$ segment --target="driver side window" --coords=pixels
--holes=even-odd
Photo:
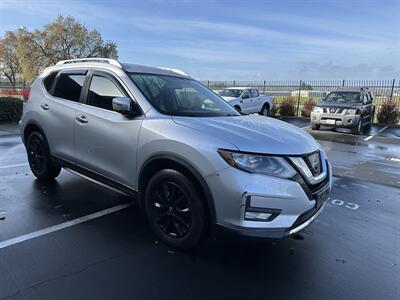
[[[249,90],[245,90],[242,95],[242,99],[246,99],[251,97],[250,94]]]

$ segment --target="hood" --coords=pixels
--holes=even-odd
[[[315,106],[320,107],[328,107],[345,108],[357,108],[361,106],[363,104],[359,103],[352,103],[354,104],[348,103],[341,103],[331,102],[327,102],[323,101],[325,102],[321,102]]]
[[[288,123],[264,116],[252,116],[224,117],[182,117],[174,116],[173,121],[179,125],[186,126],[213,136],[232,144],[241,151],[248,152],[271,154],[280,154],[295,155],[309,153],[314,151],[320,148],[318,143],[305,131]]]
[[[223,96],[222,98],[226,101],[228,101],[229,103],[229,101],[238,99],[239,98],[231,97]]]

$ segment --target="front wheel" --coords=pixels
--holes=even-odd
[[[48,145],[46,140],[40,132],[34,132],[29,135],[27,140],[26,147],[28,157],[28,161],[33,174],[40,180],[49,180],[53,179],[58,176],[62,168],[53,164]]]
[[[145,210],[148,221],[151,227],[160,240],[172,247],[182,250],[188,250],[198,245],[206,232],[207,222],[205,210],[198,192],[192,182],[184,175],[176,170],[168,169],[164,169],[155,174],[150,180],[147,186],[145,194]]]
[[[356,126],[354,126],[351,130],[352,133],[355,134],[359,135],[362,134],[364,128],[363,127],[362,120],[363,122],[363,116],[360,116],[359,120]]]
[[[311,129],[314,130],[319,130],[320,128],[320,124],[317,124],[311,123]]]

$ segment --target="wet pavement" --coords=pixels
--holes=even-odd
[[[323,213],[312,225],[295,237],[277,241],[224,237],[207,241],[193,253],[175,252],[157,241],[146,224],[143,214],[129,199],[64,171],[54,182],[46,184],[37,182],[30,172],[23,146],[20,141],[17,128],[11,125],[0,125],[0,299],[219,299],[223,298],[240,299],[270,298],[279,299],[400,299],[400,257],[400,160],[400,141],[397,128],[380,131],[383,127],[378,127],[361,136],[328,130],[314,131],[304,128],[317,138],[326,151],[333,165],[334,181],[332,195]],[[84,222],[84,218],[126,203],[128,207],[100,217],[96,216]],[[288,120],[301,128],[309,126],[303,119]],[[43,231],[56,228],[62,224],[68,225],[48,233]],[[83,221],[74,225],[79,217]],[[30,234],[40,232],[37,236]]]

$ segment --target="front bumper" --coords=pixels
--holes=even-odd
[[[302,230],[312,223],[319,215],[323,209],[331,188],[331,168],[329,163],[325,160],[327,164],[328,174],[321,182],[311,187],[304,182],[248,173],[230,167],[206,178],[214,199],[217,227],[243,236],[270,238],[281,238],[293,234]],[[244,215],[249,208],[271,213],[272,217],[265,221],[247,220]],[[324,198],[317,198],[325,193]]]
[[[360,118],[360,115],[349,115],[339,114],[325,113],[321,113],[311,112],[310,119],[312,124],[314,124],[333,127],[338,127],[349,128],[357,126],[358,123]]]

